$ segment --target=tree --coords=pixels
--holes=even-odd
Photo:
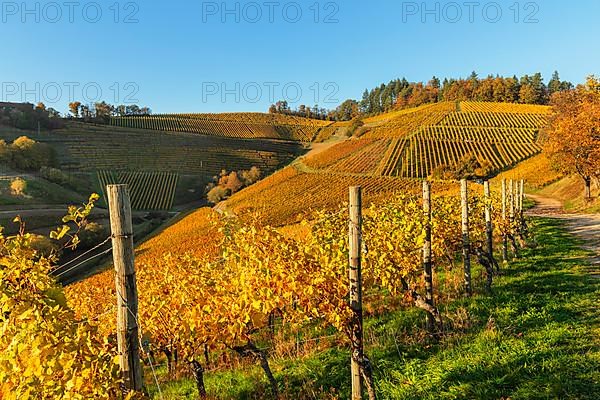
[[[568,174],[576,173],[583,179],[585,186],[585,198],[589,199],[591,195],[591,178],[600,176],[600,83],[596,77],[589,76],[585,85],[580,85],[574,90],[555,93],[552,98],[553,113],[550,118],[549,127],[545,130],[542,138],[545,150],[557,169]]]
[[[55,109],[51,107],[47,109],[48,115],[49,118],[53,119],[57,119],[61,117],[60,112]]]
[[[253,166],[250,170],[244,171],[240,171],[239,176],[243,182],[244,186],[249,186],[259,180],[261,175],[261,172],[259,168],[255,166]]]
[[[360,103],[360,108],[362,113],[370,113],[371,111],[370,97],[368,89],[366,89],[363,93],[362,99]]]
[[[11,193],[16,196],[24,196],[27,189],[27,182],[23,179],[19,177],[16,178],[12,180],[10,185]]]
[[[109,104],[104,101],[100,102],[95,103],[95,110],[96,118],[104,120],[108,120],[111,115],[113,115],[114,111],[114,106],[113,106]]]
[[[523,104],[535,104],[536,102],[536,93],[532,85],[528,83],[524,83],[526,84],[521,84],[521,86],[519,92],[519,102]]]
[[[30,170],[34,171],[38,170],[43,166],[51,166],[55,164],[55,152],[52,147],[45,143],[40,143],[26,136],[21,136],[13,141],[10,147],[11,155],[11,164],[14,168],[22,170]]]
[[[78,118],[79,116],[81,104],[81,102],[76,101],[74,102],[69,103],[69,109],[75,118]]]
[[[7,144],[5,140],[1,139],[0,140],[0,163],[4,164],[8,164],[11,162],[12,158],[12,152],[11,147]]]
[[[336,110],[335,116],[338,121],[347,121],[352,119],[359,115],[359,105],[357,101],[350,99],[348,99],[341,104]]]
[[[93,115],[91,108],[87,105],[81,105],[80,108],[81,117],[86,121],[87,121],[92,118],[92,113]]]
[[[543,81],[543,76],[539,73],[535,73],[531,79],[531,83],[535,94],[535,104],[547,104],[547,88]]]
[[[221,186],[216,186],[209,190],[207,194],[207,200],[211,203],[216,204],[218,203],[227,197],[227,189]]]
[[[548,83],[548,92],[550,96],[555,93],[561,90],[561,83],[558,71],[554,71],[554,72],[551,79]]]
[[[46,111],[46,105],[42,102],[38,102],[35,108],[35,110],[44,111]]]
[[[118,116],[126,116],[127,112],[127,109],[125,105],[118,105],[115,109],[115,114]]]
[[[221,186],[228,190],[231,195],[239,190],[243,187],[243,182],[239,179],[238,174],[237,172],[233,171],[226,177],[226,179]]]

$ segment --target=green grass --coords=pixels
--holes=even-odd
[[[588,275],[585,270],[589,254],[579,248],[577,242],[565,232],[558,221],[541,219],[535,224],[537,248],[523,250],[523,259],[512,264],[495,280],[492,295],[480,294],[471,299],[460,299],[442,308],[447,318],[448,334],[438,345],[422,336],[423,315],[415,309],[394,312],[364,321],[368,342],[367,351],[373,363],[378,395],[382,399],[600,399],[600,317],[598,313],[600,297],[600,281]],[[334,348],[304,359],[272,362],[276,377],[286,398],[324,398],[331,390],[341,399],[349,399],[349,355],[346,349]],[[265,378],[257,367],[207,374],[207,389],[210,395],[225,399],[243,399],[268,398]],[[194,398],[196,394],[193,382],[185,379],[161,385],[165,399]],[[156,396],[156,388],[152,387],[150,392]]]
[[[80,194],[56,184],[40,178],[27,176],[23,179],[27,182],[27,186],[24,196],[20,195],[12,195],[10,188],[11,181],[5,180],[0,181],[0,205],[9,205],[22,206],[42,204],[61,204],[80,203],[87,198]]]

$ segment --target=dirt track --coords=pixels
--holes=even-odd
[[[584,243],[582,247],[593,252],[595,255],[591,260],[593,266],[592,273],[594,276],[600,278],[600,214],[573,214],[565,212],[560,201],[553,199],[537,195],[528,194],[527,197],[535,201],[536,205],[527,212],[528,215],[555,218],[559,219],[565,222],[565,228]]]

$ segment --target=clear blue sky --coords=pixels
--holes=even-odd
[[[41,100],[63,112],[70,98],[96,100],[96,88],[102,89],[102,99],[112,103],[137,102],[151,107],[155,113],[182,112],[266,111],[273,97],[296,100],[298,87],[303,95],[294,105],[303,103],[331,108],[346,98],[359,98],[364,90],[398,77],[405,77],[411,81],[426,81],[434,75],[441,77],[466,77],[473,69],[483,76],[488,74],[519,75],[541,71],[547,80],[556,68],[564,79],[581,83],[586,75],[600,72],[600,27],[596,19],[600,12],[600,2],[591,0],[568,3],[561,1],[473,1],[470,6],[461,1],[427,1],[426,6],[430,13],[424,13],[422,2],[346,0],[334,2],[299,1],[164,1],[148,0],[133,2],[111,0],[81,1],[70,6],[60,2],[26,2],[26,8],[19,2],[0,2],[0,76],[2,101]],[[229,90],[223,99],[223,89]]]

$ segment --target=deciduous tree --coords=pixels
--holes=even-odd
[[[596,77],[590,76],[585,85],[580,85],[576,89],[563,92],[555,93],[552,98],[553,113],[550,118],[550,123],[543,136],[544,148],[555,167],[565,173],[576,173],[584,180],[585,188],[585,196],[588,200],[591,196],[591,178],[600,176],[600,83]]]

